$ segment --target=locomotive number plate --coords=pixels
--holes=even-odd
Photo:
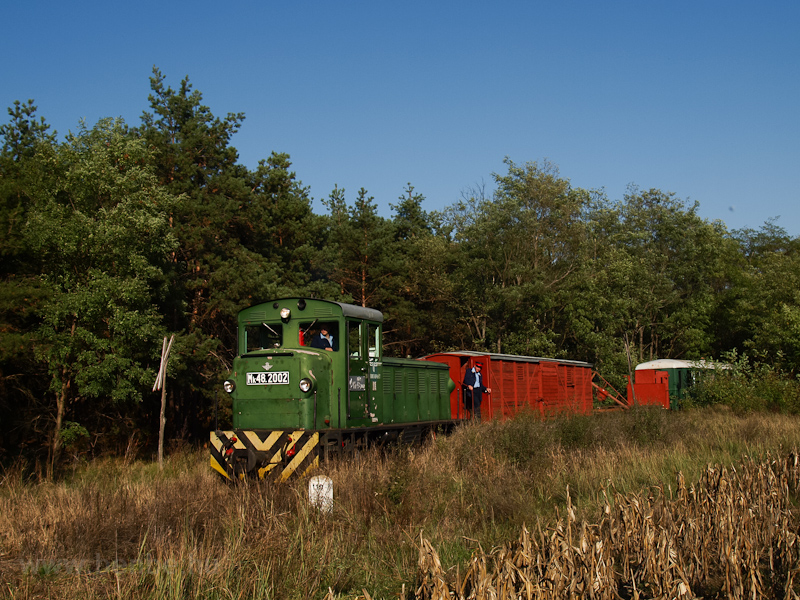
[[[289,384],[289,371],[282,371],[280,372],[262,372],[246,373],[246,381],[247,385],[259,385],[282,384]]]

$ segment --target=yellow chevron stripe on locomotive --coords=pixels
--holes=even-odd
[[[294,475],[305,475],[319,464],[318,448],[319,433],[300,430],[278,431],[268,431],[241,430],[221,431],[217,430],[210,433],[211,451],[210,466],[228,480],[241,479],[248,475],[255,475],[262,479],[272,477],[282,482]]]

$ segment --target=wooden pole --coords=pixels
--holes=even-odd
[[[633,371],[632,360],[631,356],[630,345],[627,331],[624,335],[624,340],[627,359],[628,366],[629,380],[632,396],[633,405],[638,405],[638,401],[634,385]]]
[[[169,355],[174,339],[174,333],[168,343],[165,335],[162,347],[162,352],[160,368],[152,391],[162,390],[159,427],[159,436],[158,453],[159,469],[163,471],[163,449],[165,425],[166,421],[165,415],[166,401],[166,374]]]

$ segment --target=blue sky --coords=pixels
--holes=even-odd
[[[244,111],[246,119],[232,142],[249,168],[274,151],[290,153],[298,178],[309,187],[318,213],[335,183],[345,188],[350,202],[360,187],[367,188],[386,217],[409,181],[425,198],[426,210],[440,210],[456,202],[467,188],[483,183],[491,190],[493,172],[504,173],[504,156],[517,163],[550,160],[575,187],[603,189],[611,200],[622,199],[628,184],[675,193],[678,198],[699,202],[703,218],[723,220],[730,229],[757,228],[772,217],[793,236],[800,236],[800,6],[799,2],[675,1],[424,2],[236,1],[228,2],[31,2],[4,5],[0,105],[33,97],[41,115],[63,136],[83,119],[91,126],[101,117],[120,117],[135,126],[146,109],[152,66],[158,66],[174,89],[187,74],[215,115]]]

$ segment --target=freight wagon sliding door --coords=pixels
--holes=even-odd
[[[559,365],[559,382],[561,390],[561,397],[564,409],[575,414],[588,414],[591,410],[591,400],[585,395],[585,390],[583,369],[572,365]]]
[[[459,357],[454,355],[448,355],[444,354],[428,358],[425,360],[447,364],[449,368],[449,373],[448,377],[452,379],[456,386],[450,394],[450,418],[455,419],[461,419],[466,417],[463,402],[463,374]]]
[[[492,404],[495,418],[506,419],[517,415],[523,407],[530,404],[530,391],[529,381],[533,376],[533,364],[529,363],[509,361],[493,361]]]
[[[540,375],[542,403],[542,411],[545,416],[549,416],[561,412],[563,408],[559,386],[559,382],[558,365],[551,363],[540,363]]]
[[[593,409],[592,376],[592,372],[591,368],[581,367],[576,366],[572,368],[575,375],[575,393],[580,407],[585,414],[589,414]]]

